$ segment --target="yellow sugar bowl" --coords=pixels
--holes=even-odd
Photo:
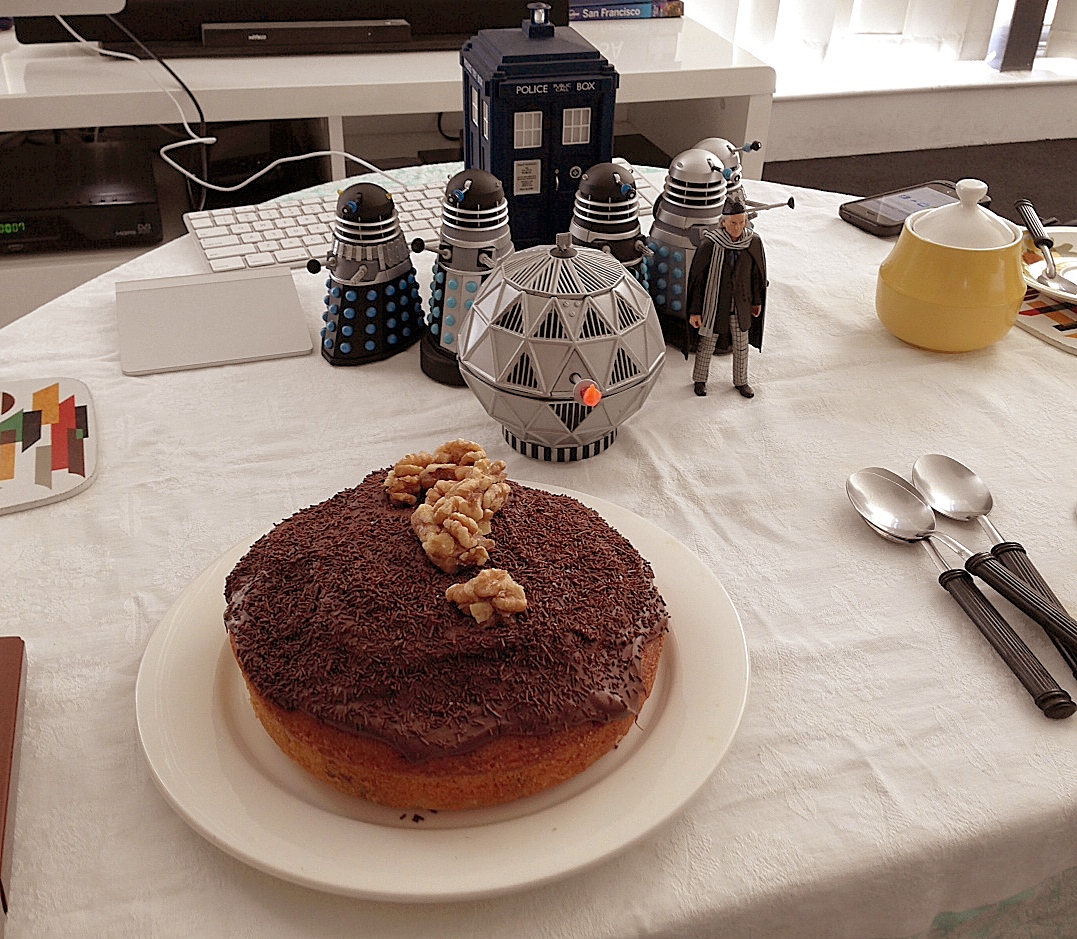
[[[958,203],[922,210],[908,217],[889,256],[880,264],[876,294],[876,311],[881,322],[898,338],[917,347],[940,352],[965,352],[987,347],[1002,338],[1015,323],[1026,288],[1021,267],[1022,229],[979,204],[988,191],[985,182],[966,178],[957,183]]]

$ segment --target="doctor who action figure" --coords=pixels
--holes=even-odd
[[[695,395],[705,396],[710,364],[715,348],[721,351],[733,349],[733,384],[744,398],[754,397],[754,391],[748,381],[748,345],[761,349],[767,286],[766,260],[762,240],[749,226],[748,211],[743,203],[727,199],[723,207],[719,225],[704,232],[689,271],[686,293],[686,309],[690,325],[700,331],[692,377]]]

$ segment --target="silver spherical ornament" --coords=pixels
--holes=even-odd
[[[658,377],[665,354],[662,333],[649,294],[616,258],[596,249],[572,246],[566,233],[555,246],[538,246],[511,255],[485,282],[462,325],[458,352],[461,374],[489,414],[503,426],[506,440],[520,452],[535,458],[560,462],[582,459],[601,452],[612,443],[621,424],[641,408]]]

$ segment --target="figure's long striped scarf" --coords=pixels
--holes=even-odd
[[[720,280],[726,250],[744,250],[749,246],[755,233],[747,228],[739,239],[734,240],[723,227],[719,227],[705,231],[703,236],[715,242],[716,248],[707,275],[704,292],[701,327],[698,333],[702,336],[714,335]]]

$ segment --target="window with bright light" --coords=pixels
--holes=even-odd
[[[885,54],[890,51],[912,50],[925,59],[928,54],[943,60],[984,60],[1002,28],[1008,26],[1016,6],[1037,6],[1037,0],[764,0],[741,4],[736,15],[736,41],[750,52],[778,60],[789,69],[791,63],[829,60],[835,57],[860,64],[857,53],[864,52],[862,66],[874,72],[887,66],[896,57]],[[1044,35],[1061,19],[1069,31],[1075,15],[1066,12],[1077,6],[1077,0],[1047,0]],[[701,0],[705,6],[717,7],[719,0]]]

